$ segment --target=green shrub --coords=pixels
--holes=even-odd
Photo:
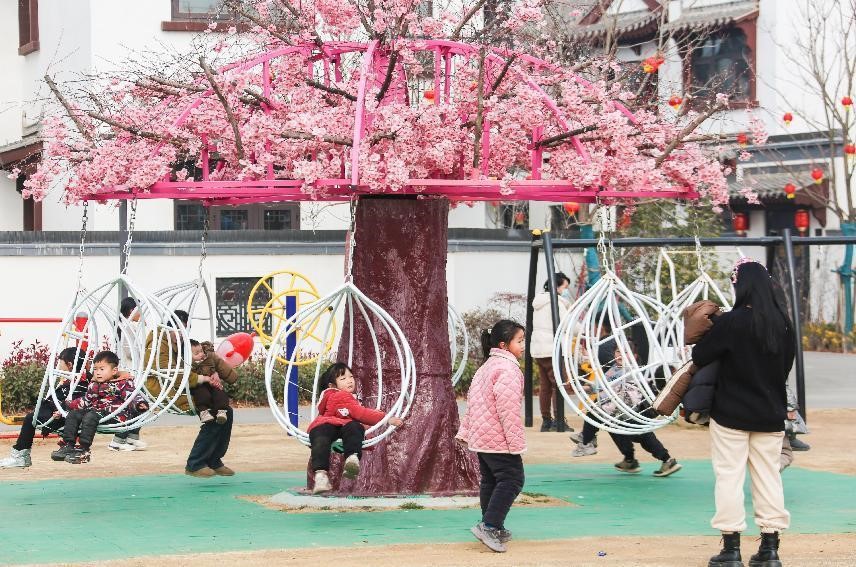
[[[37,341],[26,348],[22,347],[22,341],[18,341],[13,344],[9,354],[0,367],[0,389],[2,389],[2,411],[6,416],[23,414],[32,409],[36,403],[50,353],[48,346]]]

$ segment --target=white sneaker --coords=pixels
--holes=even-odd
[[[345,460],[343,476],[349,479],[353,479],[357,477],[360,471],[360,463],[359,459],[356,454],[352,454]]]
[[[30,449],[17,450],[13,448],[11,448],[10,456],[4,459],[0,460],[0,468],[25,468],[31,466],[31,460]]]
[[[126,439],[126,443],[134,446],[134,450],[140,451],[144,450],[148,447],[148,443],[138,438],[129,437]]]
[[[321,494],[332,490],[329,480],[327,471],[319,470],[315,474],[313,494]]]
[[[215,419],[210,410],[202,410],[199,414],[199,418],[202,424],[210,423]]]
[[[215,419],[217,424],[225,424],[228,419],[228,414],[226,410],[218,410],[217,414]]]
[[[597,454],[597,450],[593,443],[587,444],[580,444],[582,443],[576,445],[571,454],[572,457],[580,457],[592,455]]]
[[[118,441],[114,438],[108,445],[108,449],[115,451],[133,451],[137,448],[132,444],[127,442],[127,440],[122,441]]]

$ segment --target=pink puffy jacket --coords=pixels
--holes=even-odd
[[[467,409],[456,437],[467,443],[469,449],[476,452],[520,454],[527,450],[521,413],[523,394],[523,376],[516,358],[504,349],[492,348],[488,359],[477,371],[472,381],[467,398]]]

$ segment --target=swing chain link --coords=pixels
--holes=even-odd
[[[702,253],[702,248],[699,236],[697,231],[694,237],[695,243],[695,247],[697,262],[697,267],[700,274],[705,272],[705,268]]]
[[[82,288],[83,266],[85,251],[85,243],[87,234],[88,214],[88,205],[89,201],[84,201],[83,206],[81,236],[79,250],[79,262],[77,280],[77,288],[79,292]]]
[[[135,197],[131,203],[129,219],[128,220],[128,233],[126,241],[123,247],[123,252],[125,261],[121,271],[122,275],[126,275],[130,260],[133,237],[134,227],[136,218],[137,200]]]
[[[203,267],[204,263],[207,258],[207,252],[206,243],[210,227],[210,209],[207,205],[205,208],[205,216],[203,222],[203,230],[201,240],[201,252],[198,270],[200,279],[203,274]]]
[[[353,282],[353,260],[356,243],[356,212],[358,201],[358,197],[355,196],[351,198],[350,205],[350,219],[348,243],[346,266],[346,282]]]

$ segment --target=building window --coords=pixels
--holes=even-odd
[[[239,208],[216,206],[207,211],[200,203],[180,202],[175,204],[175,230],[203,230],[206,215],[210,215],[210,229],[215,230],[267,230],[271,231],[299,229],[299,205],[294,203],[260,204],[246,205]]]
[[[18,0],[19,45],[18,55],[25,55],[39,50],[38,0]]]
[[[754,54],[746,33],[742,28],[733,27],[711,35],[693,49],[690,55],[689,72],[690,93],[698,100],[712,100],[716,93],[726,93],[733,102],[750,102],[754,100],[754,73],[753,68]]]
[[[215,19],[228,19],[232,16],[223,8],[223,0],[172,0],[172,20],[200,20],[207,21]]]
[[[250,324],[247,310],[250,294],[260,277],[229,277],[225,278],[216,278],[215,289],[215,299],[216,333],[217,337],[224,337],[239,332],[253,332],[254,330]],[[267,279],[268,287],[260,286],[253,295],[252,310],[263,309],[271,299],[272,279]],[[270,335],[272,331],[271,318],[266,317],[262,328],[266,334]]]

